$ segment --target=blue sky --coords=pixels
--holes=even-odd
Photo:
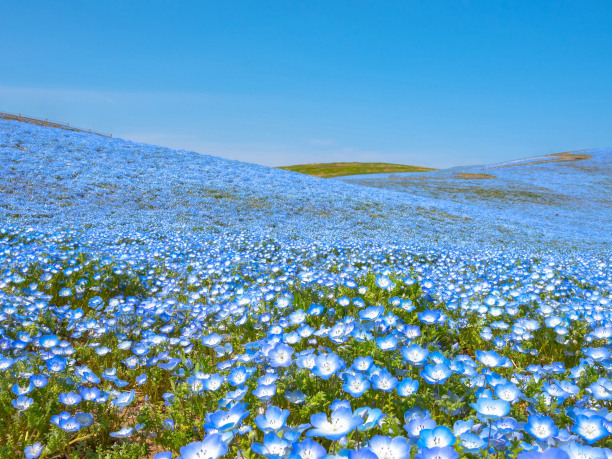
[[[48,1],[3,2],[0,8],[0,38],[4,44],[0,65],[0,111],[19,112],[112,133],[120,137],[268,165],[337,161],[383,161],[439,167],[487,163],[574,149],[612,146],[612,1],[433,1],[338,1],[333,0],[237,1]]]

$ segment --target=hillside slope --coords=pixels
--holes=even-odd
[[[245,231],[264,235],[268,234],[289,239],[298,237],[313,240],[380,240],[429,244],[439,242],[456,245],[488,243],[521,245],[535,242],[571,247],[584,246],[579,221],[570,220],[552,223],[536,214],[526,213],[511,200],[501,200],[493,206],[477,200],[451,199],[448,194],[414,189],[377,189],[359,178],[352,183],[335,180],[324,180],[291,172],[184,151],[7,121],[0,121],[0,218],[8,224],[31,225],[38,228],[79,228],[172,231]],[[583,227],[589,228],[589,243],[606,243],[607,235],[604,229],[585,221]],[[427,172],[442,177],[455,171]]]
[[[544,157],[528,158],[500,164],[458,167],[419,174],[384,174],[343,177],[344,182],[407,193],[411,196],[436,199],[459,204],[475,212],[480,211],[501,220],[522,220],[527,224],[551,229],[558,232],[561,238],[565,234],[573,233],[578,239],[605,241],[612,230],[612,149],[596,149],[573,153],[563,153]]]

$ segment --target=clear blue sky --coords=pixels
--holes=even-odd
[[[116,136],[269,165],[333,161],[383,161],[443,167],[455,165],[488,163],[566,150],[612,146],[612,1],[465,0],[381,1],[298,0],[272,1],[52,1],[2,2],[0,9],[0,110],[43,117],[108,132]]]

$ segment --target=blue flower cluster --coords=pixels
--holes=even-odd
[[[602,241],[591,251],[573,235],[566,238],[582,250],[546,245],[558,232],[534,241],[530,230],[510,233],[518,242],[513,249],[493,224],[440,216],[462,206],[419,197],[410,212],[411,195],[312,178],[188,153],[7,122],[0,125],[3,160],[0,242],[0,457],[70,457],[241,458],[430,458],[487,457],[612,458],[612,267],[609,247]],[[471,243],[451,243],[464,235],[483,230]],[[415,237],[439,219],[439,227]],[[403,235],[400,228],[409,220],[412,229]]]

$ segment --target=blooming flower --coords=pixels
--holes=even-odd
[[[533,436],[537,440],[542,442],[548,440],[550,437],[558,434],[559,430],[555,425],[553,420],[547,416],[529,415],[527,423],[524,428],[526,432]]]
[[[255,423],[259,429],[265,433],[269,433],[281,429],[285,426],[286,420],[290,413],[289,410],[282,410],[275,406],[269,406],[266,411],[264,415],[258,415],[255,419]]]
[[[510,405],[507,401],[498,399],[479,397],[476,403],[471,403],[470,406],[475,409],[478,413],[480,415],[486,419],[491,420],[497,419],[507,415],[510,410]]]
[[[180,454],[183,459],[216,459],[225,455],[228,450],[227,444],[223,440],[221,434],[209,434],[200,442],[193,442],[180,448]]]
[[[273,349],[269,351],[268,356],[270,359],[270,364],[273,368],[282,367],[287,367],[291,365],[292,359],[293,349],[289,346],[285,344],[278,343]]]
[[[429,364],[425,365],[424,369],[419,373],[423,379],[430,384],[442,384],[453,374],[449,367],[442,363],[439,364],[433,365]]]
[[[332,412],[329,421],[326,414],[322,413],[313,414],[310,419],[311,423],[314,428],[307,432],[307,437],[323,437],[329,440],[336,441],[343,437],[365,422],[362,418],[353,414],[350,408],[340,407]]]
[[[312,369],[313,374],[325,380],[329,379],[332,376],[338,371],[345,367],[345,363],[340,357],[333,353],[328,354],[320,355],[315,358],[315,365]]]
[[[602,417],[595,415],[588,417],[584,415],[577,415],[575,419],[575,423],[572,429],[573,432],[583,438],[589,445],[609,435],[608,431],[604,425],[604,420]]]
[[[40,444],[42,443],[37,442],[25,448],[24,452],[25,456],[25,459],[35,459],[39,457],[44,449],[44,445]]]
[[[392,438],[379,435],[375,435],[369,442],[369,447],[376,456],[380,459],[408,459],[410,455],[410,446],[407,440],[403,437],[396,437]]]

